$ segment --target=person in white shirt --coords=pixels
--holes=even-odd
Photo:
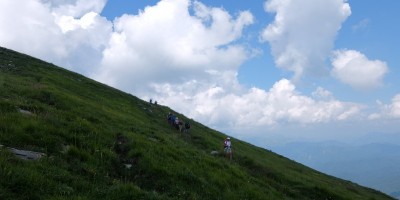
[[[232,160],[232,153],[231,142],[230,137],[227,137],[224,141],[224,151],[226,155],[226,157],[230,160]]]

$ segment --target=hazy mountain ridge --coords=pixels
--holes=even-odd
[[[376,143],[353,145],[333,141],[329,142],[295,142],[273,148],[273,151],[325,173],[345,179],[370,187],[377,189],[392,195],[398,198],[394,193],[398,192],[400,187],[400,155],[400,145],[387,143]],[[371,141],[374,136],[369,136],[361,142]]]
[[[2,48],[0,49],[0,143],[6,146],[45,153],[46,156],[37,161],[29,162],[17,158],[5,148],[0,148],[0,199],[297,199],[391,199],[390,197],[377,191],[329,176],[316,171],[271,152],[233,138],[234,158],[232,162],[221,156],[214,156],[209,153],[214,150],[221,151],[221,145],[225,135],[196,122],[162,105],[152,105],[133,96],[37,59]],[[190,135],[183,135],[169,125],[166,121],[167,112],[173,112],[185,121],[190,121],[192,125]]]

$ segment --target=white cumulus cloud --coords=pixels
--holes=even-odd
[[[270,43],[273,57],[277,66],[283,69],[294,72],[294,80],[300,79],[304,75],[318,75],[327,73],[325,62],[328,57],[333,46],[334,40],[337,33],[340,29],[342,24],[351,13],[350,7],[346,0],[304,0],[300,1],[296,0],[268,0],[265,4],[265,10],[270,13],[275,13],[275,20],[265,28],[261,35],[261,39]]]
[[[68,1],[12,0],[1,0],[0,5],[0,45],[6,47],[25,53],[26,53],[69,69],[85,74],[100,63],[102,52],[109,40],[112,30],[112,23],[99,15],[99,13],[104,6],[106,0],[85,0]]]
[[[380,119],[400,119],[400,94],[396,94],[392,99],[390,104],[383,104],[383,103],[379,101],[377,102],[380,109],[380,111],[376,113],[371,114],[369,117],[369,119],[373,120]]]
[[[101,67],[92,77],[117,87],[138,94],[143,91],[148,91],[150,83],[182,83],[192,79],[208,81],[232,84],[231,80],[225,78],[224,75],[237,72],[238,67],[251,55],[251,50],[233,43],[241,37],[243,29],[254,21],[251,13],[243,10],[235,19],[225,9],[208,7],[200,2],[192,2],[188,0],[165,0],[158,2],[155,6],[147,7],[137,15],[124,15],[114,21],[114,31],[108,46],[104,51]]]
[[[332,70],[332,75],[342,82],[349,85],[354,88],[363,90],[372,89],[376,88],[382,85],[382,83],[384,76],[388,71],[388,68],[385,62],[378,60],[370,60],[363,54],[357,51],[353,50],[338,50],[334,52],[332,60],[333,69]]]

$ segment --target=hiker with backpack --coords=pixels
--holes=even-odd
[[[188,123],[187,121],[184,126],[184,131],[185,133],[189,133],[190,125],[189,121]]]
[[[232,160],[232,150],[230,137],[227,137],[224,141],[224,150],[226,157],[230,160]]]
[[[173,114],[172,113],[169,119],[169,122],[171,126],[174,126],[176,118],[177,117]]]

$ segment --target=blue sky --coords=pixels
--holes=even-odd
[[[400,98],[399,22],[398,10],[400,2],[395,0],[378,1],[334,0],[254,0],[249,2],[220,0],[195,1],[185,0],[115,0],[111,1],[103,0],[1,0],[0,5],[0,45],[40,58],[130,93],[146,100],[151,98],[205,124],[232,136],[243,139],[257,145],[264,146],[289,140],[338,140],[343,141],[369,133],[400,133]]]

